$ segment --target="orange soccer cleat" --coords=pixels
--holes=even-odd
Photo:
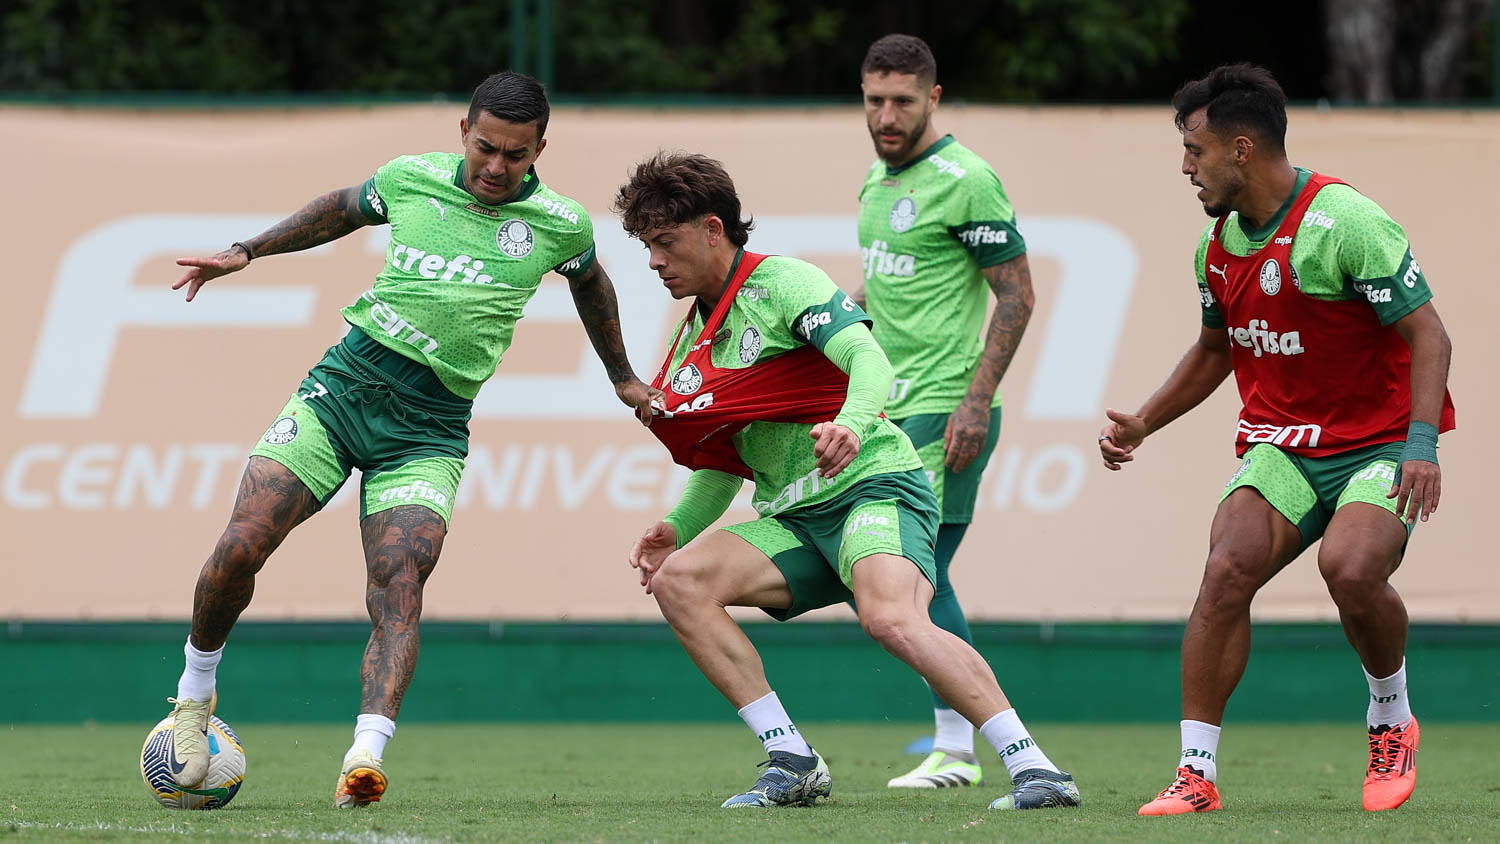
[[[337,781],[334,802],[334,808],[350,808],[365,807],[372,803],[379,802],[389,783],[379,761],[367,751],[359,751],[346,761]]]
[[[1417,721],[1414,716],[1404,726],[1391,728],[1383,727],[1369,733],[1369,763],[1363,787],[1363,809],[1370,811],[1381,811],[1397,808],[1409,798],[1416,784],[1415,756],[1417,752],[1420,735]]]
[[[1138,815],[1145,816],[1175,815],[1218,810],[1223,807],[1215,784],[1188,767],[1179,767],[1177,773],[1177,778],[1153,800],[1139,808]]]

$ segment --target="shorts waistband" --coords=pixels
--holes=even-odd
[[[373,339],[358,327],[351,327],[340,343],[345,352],[383,374],[389,380],[443,403],[466,407],[471,406],[472,402],[453,393],[441,381],[431,367],[402,355]]]

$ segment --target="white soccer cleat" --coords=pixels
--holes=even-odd
[[[888,782],[888,788],[935,788],[959,786],[976,786],[982,784],[982,770],[973,754],[938,749],[934,751],[919,765],[911,771]]]
[[[168,761],[173,780],[180,786],[186,788],[195,788],[202,784],[208,773],[210,758],[208,735],[209,719],[215,707],[217,697],[216,692],[208,701],[168,698],[168,702],[174,703],[172,739]]]

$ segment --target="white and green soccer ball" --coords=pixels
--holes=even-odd
[[[208,772],[203,783],[194,789],[183,788],[176,783],[171,773],[170,760],[173,732],[173,717],[169,715],[151,729],[143,747],[141,757],[141,770],[144,781],[157,801],[167,808],[208,810],[222,808],[231,801],[242,785],[246,768],[246,759],[238,737],[229,725],[217,717],[211,717],[208,732],[210,758]]]

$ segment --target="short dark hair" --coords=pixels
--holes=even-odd
[[[1208,128],[1221,137],[1228,133],[1254,135],[1284,152],[1287,122],[1285,93],[1268,69],[1246,63],[1220,65],[1203,78],[1184,84],[1173,96],[1172,102],[1176,111],[1175,122],[1179,130],[1185,130],[1187,117],[1206,106]]]
[[[628,182],[620,187],[613,208],[620,216],[626,232],[632,237],[640,238],[648,229],[673,226],[695,221],[709,214],[717,215],[723,223],[726,236],[735,246],[744,246],[754,225],[753,219],[740,220],[741,204],[732,180],[720,162],[700,154],[662,151],[637,165]]]
[[[927,44],[919,37],[895,33],[886,35],[872,43],[867,52],[861,67],[861,76],[872,73],[881,74],[894,73],[915,75],[920,85],[929,86],[936,81],[936,63],[932,52]]]
[[[520,124],[536,121],[538,141],[544,136],[550,114],[550,108],[544,87],[536,78],[509,70],[490,75],[478,85],[474,91],[467,116],[470,124],[474,123],[483,111],[508,122]]]

